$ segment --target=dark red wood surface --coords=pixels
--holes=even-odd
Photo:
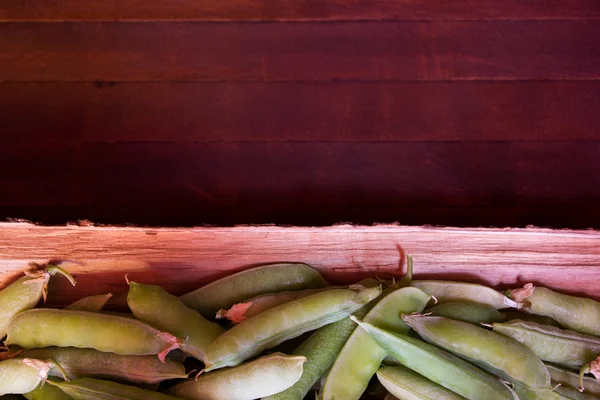
[[[413,0],[365,2],[322,1],[189,2],[175,1],[158,5],[137,1],[107,2],[91,1],[85,8],[69,0],[0,5],[0,218],[23,218],[45,223],[63,223],[80,219],[109,224],[180,225],[255,223],[322,225],[340,222],[505,226],[600,227],[600,3],[594,1],[504,2],[488,0],[430,4]]]

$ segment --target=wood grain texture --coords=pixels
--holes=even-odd
[[[0,20],[14,21],[49,20],[78,20],[85,21],[106,20],[110,21],[117,20],[341,20],[367,19],[372,20],[409,19],[503,19],[596,18],[600,17],[600,11],[595,0],[557,0],[535,1],[508,0],[500,2],[496,0],[466,0],[425,2],[416,0],[376,0],[368,2],[339,0],[257,0],[253,1],[237,0],[209,0],[194,2],[183,0],[172,0],[158,3],[139,0],[123,0],[117,1],[87,0],[84,7],[78,0],[45,0],[43,1],[13,2],[0,6]]]
[[[92,206],[143,206],[147,199],[154,206],[176,205],[189,207],[226,206],[246,207],[251,204],[260,204],[264,207],[285,206],[291,209],[298,206],[327,207],[351,205],[369,207],[392,205],[513,205],[517,204],[544,205],[597,205],[600,198],[600,142],[477,143],[469,142],[429,143],[317,143],[189,143],[185,144],[143,143],[90,144],[82,147],[79,193],[83,203]]]
[[[334,282],[347,282],[376,273],[381,276],[400,275],[403,269],[400,260],[403,253],[414,255],[416,278],[460,279],[484,283],[497,287],[533,282],[571,293],[584,294],[598,299],[597,282],[600,277],[600,231],[556,231],[540,229],[467,229],[390,226],[339,226],[322,228],[274,227],[195,228],[191,229],[98,228],[90,227],[40,227],[27,224],[0,224],[0,288],[16,278],[29,262],[64,261],[63,265],[76,275],[79,284],[73,289],[64,279],[56,278],[51,281],[50,304],[65,304],[84,295],[110,292],[118,293],[127,289],[123,274],[130,273],[130,279],[160,284],[173,293],[181,294],[214,279],[257,264],[281,261],[303,261],[312,265]]]
[[[530,80],[597,79],[600,75],[600,52],[591,51],[600,45],[600,24],[593,21],[438,21],[307,23],[143,23],[0,23],[0,81],[197,81],[249,81],[416,80]]]
[[[159,83],[126,83],[107,85],[88,83],[0,83],[0,136],[4,141],[81,142],[234,142],[341,141],[364,142],[405,141],[553,141],[594,140],[600,137],[600,82],[354,82],[314,83],[204,82],[184,83],[163,82]]]

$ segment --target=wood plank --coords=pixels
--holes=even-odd
[[[417,80],[531,80],[596,79],[600,77],[600,52],[589,51],[600,46],[600,24],[593,21],[458,21],[306,23],[143,23],[0,23],[0,81],[158,81],[167,80],[190,81],[246,81]]]
[[[303,261],[312,265],[333,282],[346,282],[376,273],[380,276],[400,275],[403,269],[400,259],[404,253],[414,255],[416,278],[431,277],[475,281],[498,287],[515,286],[531,281],[570,293],[584,294],[598,299],[597,282],[600,277],[600,231],[556,231],[541,229],[469,229],[390,226],[340,226],[320,228],[263,226],[257,227],[173,229],[169,228],[153,229],[144,228],[42,227],[25,224],[0,224],[0,288],[17,277],[28,262],[67,261],[62,264],[76,275],[79,284],[72,289],[64,279],[56,278],[51,281],[50,304],[65,304],[83,295],[111,292],[118,293],[127,289],[123,274],[129,273],[131,279],[160,284],[173,293],[180,294],[196,288],[206,282],[250,266],[268,262],[287,261]]]
[[[148,143],[89,144],[82,147],[79,188],[82,204],[92,206],[139,207],[149,200],[154,205],[174,205],[186,207],[237,206],[244,207],[250,204],[260,204],[266,208],[272,206],[321,208],[348,205],[371,207],[409,205],[431,206],[442,205],[577,205],[597,205],[600,197],[600,142],[522,142],[488,143],[484,142],[404,143],[183,143],[176,144]]]
[[[600,83],[596,82],[332,82],[306,83],[272,82],[267,84],[258,82],[126,83],[111,85],[61,83],[0,83],[0,136],[5,141],[34,140],[38,142],[68,142],[75,143],[101,141],[221,142],[242,141],[246,142],[329,141],[375,142],[380,141],[531,141],[550,140],[554,141],[593,140],[600,137]]]
[[[73,207],[77,205],[75,185],[78,171],[79,155],[77,147],[67,143],[37,145],[35,142],[29,142],[25,136],[22,142],[8,144],[4,142],[0,146],[0,205],[7,205],[24,207],[49,206]],[[19,216],[0,215],[0,219]]]
[[[109,1],[87,0],[84,8],[78,0],[45,1],[14,2],[9,5],[0,6],[0,21],[28,21],[35,20],[48,21],[79,20],[84,21],[145,20],[328,20],[453,19],[535,19],[562,18],[569,19],[587,19],[600,17],[600,11],[595,0],[547,0],[542,2],[513,0],[507,0],[500,2],[496,0],[465,0],[426,2],[415,0],[374,0],[367,3],[358,1],[350,2],[343,0],[323,0],[318,2],[307,0],[257,0],[253,1],[233,0],[209,0],[194,2],[183,0],[172,0],[158,3],[136,0]]]

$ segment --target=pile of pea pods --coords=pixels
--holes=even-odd
[[[111,293],[87,297],[61,309],[44,307],[48,283],[53,275],[62,275],[75,284],[73,277],[58,265],[37,265],[0,292],[0,339],[5,344],[0,356],[0,399],[61,400],[176,400],[303,400],[414,399],[429,400],[600,399],[600,301],[560,293],[530,283],[503,293],[479,284],[438,280],[412,280],[412,259],[407,257],[408,273],[399,280],[364,279],[348,286],[330,286],[317,270],[304,263],[266,264],[222,278],[177,298],[159,286],[128,280],[127,313],[105,310]]]

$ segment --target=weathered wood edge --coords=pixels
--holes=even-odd
[[[420,226],[404,226],[393,224],[367,226],[337,225],[326,227],[286,227],[266,225],[255,226],[176,228],[126,227],[73,225],[50,227],[21,222],[17,223],[0,223],[0,288],[13,281],[30,262],[60,261],[78,278],[78,286],[72,289],[62,278],[54,278],[51,285],[50,304],[63,304],[85,295],[110,292],[119,293],[127,289],[123,274],[128,273],[131,279],[160,284],[173,293],[183,293],[211,280],[257,264],[282,261],[303,261],[312,265],[333,282],[346,282],[375,274],[385,277],[403,274],[404,267],[400,261],[404,254],[414,255],[416,276],[464,280],[483,283],[500,288],[517,285],[530,281],[570,293],[577,293],[599,298],[598,285],[600,278],[600,230],[555,230],[544,228],[463,228]]]

